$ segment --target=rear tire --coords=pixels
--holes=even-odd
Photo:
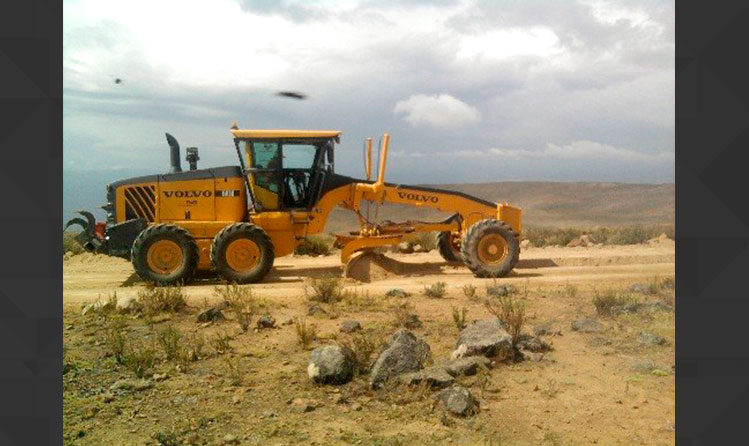
[[[239,284],[259,282],[264,278],[273,266],[274,258],[274,248],[271,240],[263,229],[251,223],[234,223],[223,228],[214,238],[211,249],[211,261],[214,269],[219,276],[229,282],[234,282]]]
[[[469,228],[462,243],[462,257],[465,264],[477,277],[486,278],[497,278],[506,276],[514,267],[518,261],[520,249],[517,236],[508,224],[500,220],[490,218],[479,221]]]
[[[459,243],[459,234],[454,234],[448,231],[438,233],[437,239],[439,254],[448,262],[456,262],[463,263],[463,259],[459,248],[455,246],[456,237]]]
[[[148,227],[139,233],[133,243],[131,253],[131,261],[137,274],[143,280],[161,285],[184,283],[190,280],[197,269],[199,258],[198,246],[193,238],[185,229],[173,224],[158,224]]]

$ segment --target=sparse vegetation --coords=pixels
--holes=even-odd
[[[165,355],[166,360],[179,360],[183,354],[182,350],[181,333],[171,324],[169,324],[157,331],[156,338],[157,343],[162,349]]]
[[[256,309],[256,303],[250,287],[237,285],[236,283],[224,285],[224,287],[215,287],[215,293],[221,298],[229,304],[229,309],[244,333],[248,330],[252,317]]]
[[[413,325],[414,307],[407,301],[401,301],[396,303],[391,306],[391,310],[393,315],[393,319],[392,324],[397,327],[404,327],[409,328]]]
[[[139,378],[147,377],[155,362],[155,349],[146,342],[131,342],[126,346],[126,350],[123,357],[123,364]]]
[[[231,351],[232,347],[230,343],[232,337],[225,332],[220,332],[212,339],[211,343],[218,354],[222,354]]]
[[[84,248],[81,246],[75,238],[75,234],[67,232],[63,232],[62,242],[63,244],[63,254],[70,252],[74,254],[79,254],[85,252]]]
[[[447,286],[445,282],[440,281],[428,286],[424,286],[424,293],[427,297],[434,298],[441,298],[445,296]]]
[[[494,299],[487,299],[485,305],[488,311],[494,315],[512,338],[513,345],[516,344],[525,321],[525,304],[512,295],[504,295]]]
[[[241,385],[244,381],[245,371],[244,366],[239,358],[233,358],[225,357],[224,360],[226,368],[226,375],[229,381],[230,385],[235,386]]]
[[[152,315],[163,312],[177,312],[183,309],[187,305],[185,296],[181,287],[177,286],[155,286],[150,284],[138,292],[138,298],[140,303],[143,307],[143,311],[148,315]]]
[[[460,310],[456,307],[452,307],[452,315],[453,321],[458,331],[462,330],[466,326],[467,314],[468,311],[466,307],[462,307]]]
[[[124,363],[125,351],[127,344],[126,339],[123,332],[126,326],[124,320],[118,317],[110,320],[105,332],[105,341],[109,351],[118,363],[122,364]]]
[[[564,289],[564,293],[566,297],[571,298],[573,298],[577,296],[578,291],[578,287],[575,285],[569,283],[569,280],[565,285]]]
[[[324,255],[329,255],[333,249],[334,238],[324,235],[313,235],[305,238],[302,243],[295,249],[294,253],[298,255],[309,255],[313,256]]]
[[[308,325],[305,319],[297,317],[293,319],[294,321],[295,330],[298,344],[306,351],[317,336],[317,331],[315,325]]]
[[[674,225],[633,225],[635,226],[583,228],[561,228],[529,227],[524,230],[524,238],[530,241],[533,246],[539,247],[559,245],[564,246],[584,234],[590,235],[595,242],[607,245],[616,245],[637,244],[645,242],[665,233],[670,239],[674,239],[675,235]]]
[[[478,299],[477,291],[477,287],[473,285],[469,284],[463,286],[463,293],[465,297],[471,301],[474,301]]]
[[[616,310],[624,307],[628,305],[637,304],[636,300],[631,296],[627,294],[623,294],[610,290],[608,290],[602,293],[596,293],[594,298],[593,303],[599,316],[606,317],[611,317],[615,315]]]
[[[343,284],[341,279],[336,277],[329,277],[327,278],[313,278],[309,280],[309,285],[304,288],[305,294],[309,300],[325,303],[330,303],[334,304],[342,300],[345,293]]]
[[[437,245],[436,234],[432,232],[419,232],[413,235],[412,243],[420,245],[423,251],[430,251],[436,249]]]

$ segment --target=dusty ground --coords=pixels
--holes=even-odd
[[[516,285],[527,309],[526,332],[543,323],[551,323],[562,334],[544,337],[555,348],[541,360],[497,365],[487,375],[461,379],[481,401],[481,413],[466,420],[445,415],[434,399],[437,392],[422,389],[396,388],[372,391],[366,387],[366,375],[339,387],[312,385],[305,374],[309,353],[297,344],[295,325],[243,333],[232,319],[203,327],[195,321],[195,313],[216,300],[217,281],[209,279],[184,287],[190,307],[178,314],[164,315],[149,321],[133,316],[125,317],[127,339],[150,343],[165,326],[174,327],[186,337],[198,336],[206,340],[205,354],[188,366],[178,366],[158,353],[152,372],[169,376],[148,389],[108,391],[114,381],[135,376],[112,358],[103,339],[112,316],[81,315],[81,304],[110,296],[136,296],[143,286],[125,260],[82,254],[63,262],[65,341],[70,371],[64,375],[64,432],[67,444],[178,444],[219,444],[236,439],[237,444],[372,444],[615,445],[665,445],[674,444],[674,317],[671,311],[653,311],[608,318],[598,317],[591,302],[595,293],[619,289],[642,301],[673,302],[674,290],[659,286],[650,293],[630,293],[627,288],[636,281],[647,284],[674,276],[674,247],[671,243],[652,246],[645,245],[592,248],[532,248],[524,251],[513,275],[499,282]],[[424,326],[413,331],[430,344],[435,364],[448,358],[459,332],[452,321],[452,308],[467,308],[468,320],[489,318],[482,302],[488,280],[474,278],[466,268],[446,265],[436,252],[392,256],[401,261],[422,265],[413,276],[388,278],[368,284],[345,282],[356,297],[335,307],[335,315],[307,316],[305,278],[342,274],[337,256],[316,257],[296,256],[277,259],[273,273],[263,283],[249,286],[265,309],[280,322],[288,317],[302,316],[317,328],[318,338],[311,347],[349,339],[337,329],[343,319],[358,319],[369,337],[383,339],[394,331],[392,305],[400,299],[383,297],[391,288],[403,288]],[[579,333],[570,328],[571,321],[584,317],[597,318],[606,328],[600,333]],[[447,295],[439,300],[422,295],[423,287],[440,281],[447,282]],[[639,344],[638,335],[643,329],[667,338],[666,346]],[[218,336],[229,336],[232,350],[218,354],[212,345]],[[316,407],[308,413],[289,402],[298,397]],[[477,286],[478,299],[465,297],[462,288],[469,283]]]

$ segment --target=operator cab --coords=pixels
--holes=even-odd
[[[250,198],[258,211],[273,211],[298,209],[308,210],[318,201],[325,178],[334,173],[334,144],[339,141],[340,131],[274,130],[244,130],[232,129],[232,133],[242,169],[246,172]]]

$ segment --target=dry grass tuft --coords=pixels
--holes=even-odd
[[[513,345],[516,344],[525,321],[525,304],[518,299],[511,295],[501,296],[496,299],[488,299],[485,303],[487,310],[499,319],[501,325],[505,328],[512,338]]]
[[[466,307],[462,307],[460,310],[456,307],[452,307],[452,315],[453,321],[459,332],[460,331],[467,326],[466,325],[467,315],[468,311]]]
[[[139,301],[143,307],[143,311],[148,315],[153,315],[162,312],[178,312],[187,306],[186,299],[181,287],[177,286],[155,286],[149,283],[146,287],[138,292],[138,297]]]
[[[330,277],[326,278],[310,278],[309,285],[304,287],[305,294],[309,300],[325,303],[331,303],[333,304],[343,300],[346,293],[344,290],[342,279],[335,277]]]
[[[229,309],[233,314],[236,320],[243,332],[247,331],[250,325],[251,320],[257,306],[251,288],[247,286],[242,286],[232,283],[224,286],[215,288],[215,294],[221,298],[229,304]]]
[[[425,286],[423,291],[426,296],[432,298],[442,298],[446,293],[446,289],[447,287],[445,282],[440,281],[428,286]]]
[[[304,350],[308,350],[311,344],[317,337],[317,330],[315,326],[307,324],[306,319],[295,317],[294,320],[295,329],[297,337],[297,342]]]
[[[615,316],[617,309],[638,303],[633,297],[627,294],[622,294],[609,290],[602,293],[596,293],[593,303],[599,316],[606,317],[610,317]]]

